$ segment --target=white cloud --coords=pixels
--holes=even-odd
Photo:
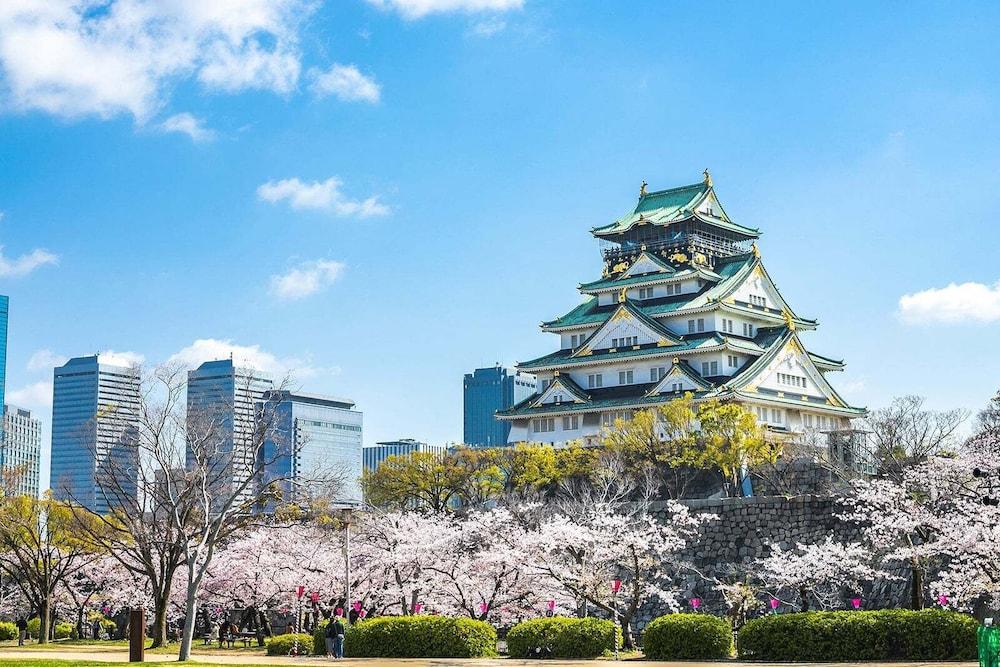
[[[33,371],[37,371],[46,370],[51,372],[53,368],[65,364],[68,359],[67,357],[57,354],[48,349],[39,349],[30,356],[27,366],[28,370]]]
[[[933,288],[902,296],[899,301],[898,314],[903,321],[912,324],[932,323],[987,322],[1000,321],[1000,281],[991,286],[974,282],[969,282],[960,284],[952,283],[943,288]]]
[[[259,198],[270,203],[276,203],[287,200],[290,206],[295,209],[307,209],[328,211],[338,216],[356,216],[362,218],[385,215],[390,212],[389,207],[379,201],[376,195],[361,201],[348,199],[341,191],[342,181],[334,176],[323,181],[303,182],[296,178],[285,179],[278,181],[269,181],[259,186],[256,192]]]
[[[374,79],[361,73],[354,65],[348,65],[334,64],[327,72],[316,69],[309,70],[313,80],[310,88],[317,97],[325,97],[332,94],[342,101],[360,101],[372,103],[377,103],[380,99],[381,89]]]
[[[240,345],[228,340],[207,338],[195,340],[192,344],[177,352],[168,359],[168,363],[178,363],[192,368],[206,361],[232,358],[236,365],[250,368],[270,374],[277,379],[290,375],[300,379],[312,377],[322,374],[337,374],[340,368],[321,368],[310,365],[307,361],[293,357],[282,358],[264,350],[258,345]]]
[[[500,11],[519,9],[523,6],[523,0],[368,0],[369,3],[383,10],[395,10],[407,20],[419,19],[433,13]]]
[[[3,75],[3,95],[8,106],[23,110],[36,109],[64,117],[92,115],[105,118],[128,113],[141,123],[164,105],[170,91],[177,82],[196,78],[206,89],[230,92],[248,89],[262,89],[284,94],[295,90],[301,70],[298,29],[319,3],[311,0],[174,0],[159,2],[146,0],[9,0],[0,3],[0,69]]]
[[[317,260],[305,262],[283,274],[272,276],[270,289],[272,294],[280,299],[297,300],[313,294],[325,288],[337,280],[345,268],[343,263],[330,260]]]
[[[187,134],[194,142],[198,143],[212,140],[215,136],[215,132],[204,126],[203,121],[187,112],[182,112],[169,117],[159,125],[160,129],[165,132],[173,132]]]
[[[484,20],[475,22],[470,29],[470,33],[474,36],[488,38],[502,31],[506,28],[506,22],[498,17],[492,17]]]
[[[20,277],[29,274],[38,268],[46,265],[58,263],[58,256],[41,249],[36,249],[15,259],[9,259],[3,253],[3,247],[0,245],[0,277]]]
[[[104,351],[98,353],[98,362],[102,364],[106,364],[126,367],[141,366],[145,360],[145,356],[137,352],[127,351],[120,352],[112,350]]]
[[[51,406],[53,389],[51,381],[41,381],[16,389],[7,392],[5,399],[7,403],[13,405],[37,412]]]

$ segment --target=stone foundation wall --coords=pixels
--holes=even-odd
[[[714,514],[719,518],[704,525],[700,539],[687,548],[683,557],[705,575],[723,578],[732,570],[753,573],[753,562],[770,554],[769,544],[777,544],[786,549],[800,542],[805,543],[819,542],[832,535],[836,541],[856,541],[859,537],[858,528],[836,517],[842,510],[835,496],[802,495],[793,497],[769,496],[682,501],[695,513]],[[681,592],[685,603],[693,597],[702,598],[702,610],[716,615],[725,615],[726,605],[713,586],[693,573],[680,576],[673,584]],[[898,581],[880,582],[862,592],[866,608],[905,607],[908,603],[908,582],[904,577]],[[640,610],[636,623],[638,632],[652,619],[669,611],[661,601],[655,598]],[[664,503],[654,503],[651,510],[654,515],[666,517]]]

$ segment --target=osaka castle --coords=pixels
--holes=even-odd
[[[643,182],[636,205],[627,215],[591,231],[602,246],[603,272],[599,279],[579,285],[584,301],[561,317],[542,323],[541,329],[559,337],[559,350],[518,365],[518,369],[538,377],[537,393],[496,416],[512,423],[509,440],[558,444],[576,440],[593,443],[603,428],[640,410],[664,404],[690,391],[696,403],[711,399],[744,403],[771,432],[787,434],[839,432],[850,429],[851,420],[866,411],[848,404],[827,380],[828,373],[844,369],[844,362],[806,350],[802,337],[819,323],[798,314],[782,295],[766,269],[756,242],[761,232],[734,222],[722,207],[707,169],[702,183],[649,192]]]

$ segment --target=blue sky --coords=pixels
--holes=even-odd
[[[587,232],[631,208],[643,178],[655,189],[697,181],[706,166],[731,217],[765,232],[760,244],[769,271],[800,314],[822,321],[805,343],[820,354],[845,358],[849,370],[833,380],[853,403],[877,407],[899,394],[925,394],[933,407],[978,409],[1000,386],[999,224],[1000,6],[983,3],[624,3],[517,0],[256,0],[69,3],[16,0],[0,8],[0,291],[11,296],[7,396],[49,418],[51,365],[65,357],[110,350],[155,363],[171,358],[195,361],[236,348],[236,355],[277,372],[292,368],[303,388],[353,397],[366,415],[365,442],[405,436],[436,442],[461,439],[461,374],[479,365],[530,359],[554,348],[537,323],[566,312],[581,300],[574,287],[601,272],[597,243]]]

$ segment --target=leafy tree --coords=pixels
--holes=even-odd
[[[780,445],[765,438],[764,433],[754,414],[745,407],[737,403],[712,400],[701,405],[698,410],[697,417],[701,427],[701,436],[707,459],[715,467],[719,469],[726,480],[730,495],[735,496],[741,494],[743,473],[748,468],[769,462],[773,463],[780,453]]]
[[[627,460],[633,470],[648,469],[669,498],[683,498],[698,470],[710,467],[711,463],[698,437],[696,415],[691,394],[687,393],[684,397],[673,400],[663,406],[637,412],[632,418],[615,420],[614,428],[604,430],[602,434],[602,443],[607,449],[621,453]]]
[[[889,406],[871,412],[864,421],[863,426],[870,434],[871,442],[878,458],[881,474],[900,481],[906,468],[921,463],[936,454],[956,451],[960,443],[958,429],[968,416],[968,412],[960,409],[943,411],[925,409],[925,399],[919,396],[909,395],[894,398]]]
[[[403,509],[414,505],[437,513],[446,511],[453,499],[457,497],[466,472],[451,456],[430,452],[416,452],[411,454],[390,456],[374,470],[365,470],[362,476],[362,485],[367,501],[378,507]]]

